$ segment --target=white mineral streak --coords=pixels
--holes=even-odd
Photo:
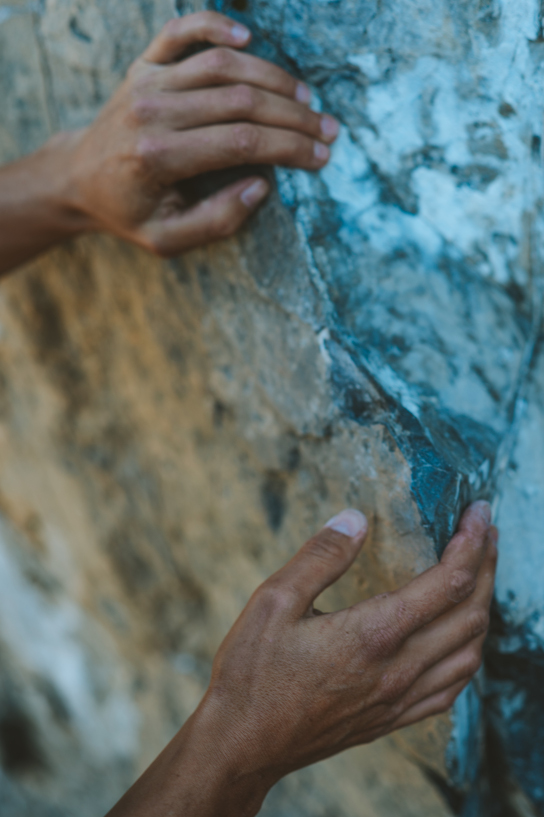
[[[97,624],[86,619],[83,609],[63,593],[52,599],[26,577],[10,551],[9,533],[0,519],[0,639],[13,653],[25,671],[48,682],[68,708],[69,716],[79,733],[79,737],[90,757],[102,763],[109,759],[130,758],[134,753],[138,738],[139,714],[127,692],[127,678],[115,655],[115,648],[105,631],[96,632]],[[100,655],[85,647],[94,640],[100,644]]]

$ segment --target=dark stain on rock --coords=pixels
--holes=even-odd
[[[54,719],[62,728],[66,728],[70,725],[71,717],[67,705],[56,688],[50,682],[45,679],[40,679],[39,687],[48,704],[51,713]]]
[[[437,789],[443,799],[449,807],[454,815],[462,815],[465,802],[464,794],[450,785],[444,777],[431,768],[426,768],[422,767],[423,772],[435,789]]]
[[[55,382],[67,401],[69,410],[73,412],[80,410],[89,398],[88,388],[85,375],[72,350],[63,314],[56,299],[42,276],[35,275],[28,280],[27,288],[32,314],[27,323],[27,330],[34,341],[36,357],[41,363],[50,368]]]
[[[382,172],[376,164],[371,162],[371,167],[380,184],[380,201],[384,204],[389,204],[397,207],[402,211],[412,215],[417,215],[419,210],[418,199],[410,185],[410,177],[409,173],[401,173],[394,179]]]
[[[467,126],[468,140],[469,150],[474,154],[489,155],[504,160],[508,158],[508,152],[504,144],[500,130],[497,124],[493,122],[473,122]]]
[[[82,29],[76,16],[72,16],[69,21],[69,28],[72,34],[79,40],[86,43],[92,43],[92,37],[86,32]]]
[[[223,428],[226,422],[233,417],[233,413],[230,407],[228,406],[220,400],[215,400],[213,407],[213,423],[215,428],[219,430],[219,429]]]
[[[155,583],[155,571],[149,560],[143,556],[128,530],[117,530],[112,535],[108,544],[107,549],[112,558],[118,574],[128,591],[132,593],[148,589]]]
[[[5,374],[0,368],[0,418],[7,420],[9,416],[10,412],[9,385]]]
[[[277,532],[281,527],[287,508],[287,500],[286,495],[287,485],[285,477],[280,471],[275,471],[271,470],[266,475],[261,488],[261,499],[267,520],[269,526],[273,532]]]
[[[502,102],[498,110],[500,115],[504,118],[510,118],[516,115],[516,110],[511,104],[506,102]]]
[[[0,754],[3,768],[9,773],[15,775],[20,775],[46,771],[47,765],[40,743],[36,727],[31,719],[25,711],[12,702],[6,708],[0,717]]]
[[[499,173],[498,169],[485,165],[476,163],[462,167],[452,166],[451,170],[457,181],[457,187],[467,186],[478,190],[483,191],[498,177]]]

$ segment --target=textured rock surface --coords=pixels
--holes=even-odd
[[[0,655],[1,810],[3,815],[100,815],[199,702],[216,647],[253,588],[289,556],[323,519],[348,503],[364,508],[371,521],[371,539],[359,561],[324,603],[338,607],[403,582],[436,560],[468,498],[495,496],[503,535],[494,629],[486,676],[460,700],[453,720],[441,718],[291,777],[272,792],[263,813],[270,815],[416,816],[532,814],[544,811],[541,683],[544,666],[542,516],[544,481],[544,356],[539,344],[542,297],[541,163],[543,50],[541,8],[537,1],[338,0],[233,0],[216,6],[247,19],[257,34],[254,50],[285,65],[312,84],[316,101],[337,115],[344,126],[330,166],[317,176],[278,170],[278,193],[240,239],[166,265],[109,238],[87,239],[59,249],[0,287]],[[48,0],[34,4],[0,2],[0,153],[3,161],[35,148],[57,127],[75,127],[90,121],[154,31],[175,11],[170,0],[127,2]]]

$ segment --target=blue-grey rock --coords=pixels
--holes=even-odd
[[[0,596],[0,730],[6,815],[97,814],[121,791],[199,700],[215,647],[253,588],[342,504],[359,504],[372,520],[368,549],[327,601],[339,606],[401,583],[437,560],[468,500],[490,498],[501,530],[501,560],[485,672],[460,700],[453,715],[287,779],[271,794],[263,813],[395,817],[544,814],[543,581],[544,424],[542,146],[544,40],[541,3],[533,0],[219,0],[213,6],[247,22],[255,33],[252,51],[285,66],[313,88],[314,105],[335,114],[343,125],[330,164],[317,175],[279,168],[273,198],[239,239],[165,265],[110,239],[86,239],[53,253],[4,284],[0,297],[2,396],[0,400],[0,576],[4,589]],[[169,1],[118,3],[49,0],[34,4],[0,2],[0,87],[7,104],[0,121],[0,149],[3,160],[36,147],[51,130],[88,123],[120,81],[129,62],[175,9]],[[222,176],[199,180],[202,192],[223,182]],[[13,754],[13,732],[24,736],[20,755]],[[200,7],[179,2],[178,13]]]

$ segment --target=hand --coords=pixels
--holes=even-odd
[[[315,113],[308,107],[310,92],[306,86],[275,65],[236,50],[248,44],[252,36],[246,28],[217,13],[205,12],[170,21],[128,72],[127,79],[91,127],[78,134],[73,145],[71,171],[74,209],[84,212],[95,228],[107,230],[133,241],[164,257],[235,233],[268,193],[268,183],[256,175],[238,182],[192,207],[180,184],[203,172],[248,164],[278,164],[314,170],[324,166],[330,154],[325,143],[333,142],[339,127],[332,117]],[[205,42],[219,46],[179,61],[190,46]]]
[[[354,746],[367,743],[390,732],[447,710],[480,667],[483,641],[487,632],[497,557],[497,530],[490,525],[490,505],[479,501],[466,512],[440,563],[397,591],[377,597],[332,614],[320,614],[312,608],[315,598],[347,570],[358,554],[366,534],[366,519],[356,511],[344,511],[308,542],[292,560],[257,590],[217,653],[209,689],[196,713],[146,774],[111,813],[111,817],[142,814],[228,817],[256,814],[269,788],[286,774]]]

